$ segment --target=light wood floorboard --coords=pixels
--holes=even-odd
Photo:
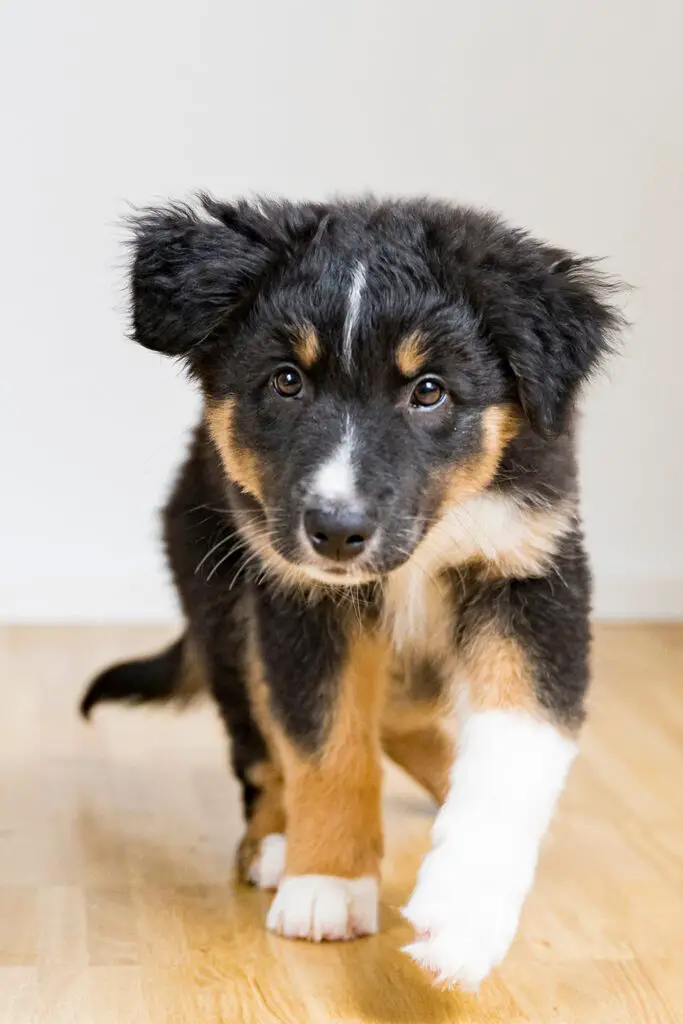
[[[333,1022],[480,1022],[512,1024],[664,1024],[683,1021],[683,626],[609,625],[597,629],[592,714],[582,749],[542,858],[537,886],[525,910],[520,934],[504,967],[485,983],[479,997],[440,992],[398,951],[411,935],[398,912],[411,888],[434,814],[427,798],[395,769],[387,769],[385,806],[388,843],[384,871],[381,935],[351,944],[316,946],[273,938],[262,927],[269,896],[234,886],[231,861],[241,828],[237,787],[227,772],[225,742],[216,716],[209,704],[186,713],[102,708],[89,728],[74,714],[77,695],[90,674],[110,660],[154,648],[170,635],[166,628],[0,628],[0,1024],[329,1024]]]

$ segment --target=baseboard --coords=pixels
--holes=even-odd
[[[178,620],[179,609],[171,584],[162,578],[133,579],[117,577],[106,579],[76,578],[47,578],[10,582],[0,579],[0,621],[10,623],[126,622],[157,623]],[[595,617],[602,620],[683,620],[683,578],[622,578],[597,576],[594,605]]]

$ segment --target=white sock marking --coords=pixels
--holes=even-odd
[[[533,881],[541,843],[578,748],[549,724],[537,720],[524,711],[500,711],[473,712],[464,722],[460,742],[460,753],[451,771],[451,789],[433,828],[433,847],[420,868],[417,885],[404,912],[419,936],[405,951],[440,980],[476,989],[492,968],[501,962],[514,939],[522,907]]]
[[[308,939],[318,942],[325,940],[346,940],[362,935],[373,934],[378,931],[378,880],[371,876],[349,879],[323,875],[300,875],[283,878],[266,918],[267,928],[286,937]]]
[[[264,837],[261,841],[258,855],[254,858],[249,870],[249,880],[260,889],[273,890],[277,888],[284,873],[286,857],[286,837],[279,833],[273,833]]]
[[[351,285],[348,295],[347,313],[344,326],[342,354],[342,361],[347,371],[351,372],[353,361],[353,338],[360,311],[361,303],[366,284],[367,269],[365,265],[359,261],[354,268]]]

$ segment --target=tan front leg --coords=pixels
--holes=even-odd
[[[380,719],[387,677],[388,651],[385,642],[375,634],[364,632],[352,639],[336,691],[325,741],[317,751],[307,754],[296,747],[277,724],[273,726],[273,737],[284,774],[287,827],[286,873],[268,915],[267,926],[285,936],[314,939],[342,939],[378,931],[378,882],[382,851]]]

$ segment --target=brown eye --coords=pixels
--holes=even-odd
[[[284,398],[297,398],[303,389],[303,381],[301,375],[298,370],[293,367],[283,367],[274,373],[271,379],[272,385],[277,394]]]
[[[431,377],[424,377],[415,386],[411,396],[411,405],[424,409],[432,409],[441,405],[446,396],[446,391],[445,387],[438,379]]]

